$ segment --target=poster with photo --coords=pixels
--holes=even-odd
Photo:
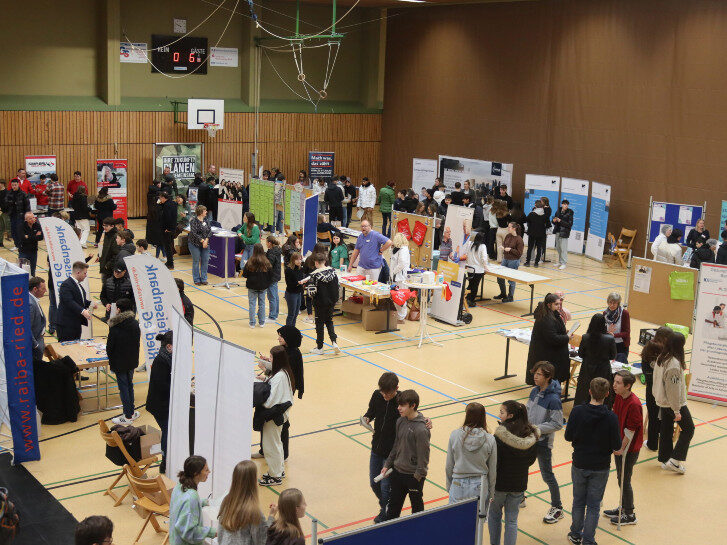
[[[703,263],[700,270],[694,325],[690,367],[691,378],[687,395],[693,399],[710,403],[727,404],[727,325],[725,321],[725,310],[727,306],[727,266],[715,264]]]
[[[128,197],[127,190],[128,182],[127,178],[128,172],[128,159],[97,159],[97,190],[105,187],[108,189],[108,193],[116,205],[113,215],[114,218],[122,218],[126,227],[128,220]]]
[[[155,179],[161,179],[165,167],[169,167],[177,182],[177,187],[180,194],[186,195],[188,187],[194,179],[195,172],[203,172],[203,143],[155,143],[154,148],[155,166],[154,173]]]
[[[56,156],[46,155],[40,156],[26,156],[25,161],[26,179],[30,181],[33,185],[40,181],[40,175],[44,173],[47,177],[53,174],[57,173],[57,160]]]
[[[219,168],[220,197],[218,200],[218,215],[217,220],[224,229],[231,230],[235,227],[242,224],[243,204],[242,200],[233,197],[240,194],[244,185],[244,170],[225,168]]]
[[[448,192],[454,191],[454,185],[458,180],[464,188],[464,182],[469,180],[471,188],[475,190],[478,196],[489,194],[492,188],[504,184],[508,189],[508,193],[512,195],[512,183],[513,165],[511,164],[449,156],[439,155],[438,173]]]

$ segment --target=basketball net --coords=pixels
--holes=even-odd
[[[204,129],[207,130],[208,134],[210,138],[214,138],[216,135],[216,133],[219,129],[219,124],[213,123],[205,123],[204,125]]]

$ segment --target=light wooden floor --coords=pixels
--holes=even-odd
[[[379,335],[363,331],[359,322],[342,318],[334,320],[343,355],[309,356],[315,334],[313,325],[297,321],[304,335],[305,399],[296,401],[292,412],[290,452],[284,485],[304,491],[309,511],[303,527],[309,532],[311,518],[317,518],[326,534],[351,529],[370,523],[379,506],[368,484],[369,434],[357,424],[381,373],[390,370],[399,374],[401,389],[414,388],[420,393],[423,412],[433,420],[429,476],[423,492],[428,508],[446,503],[444,467],[449,433],[462,423],[465,403],[475,399],[487,405],[489,430],[494,430],[499,404],[506,399],[526,400],[530,388],[523,385],[527,347],[512,342],[511,369],[518,377],[496,382],[492,379],[502,374],[505,340],[494,333],[501,327],[527,327],[532,319],[519,317],[528,309],[529,293],[519,287],[515,302],[474,308],[472,324],[458,328],[435,322],[430,326],[442,347],[427,345],[418,350],[408,338],[416,334],[417,323],[407,322],[398,333]],[[638,523],[619,532],[604,518],[599,519],[598,544],[724,543],[727,529],[723,503],[727,477],[720,468],[727,444],[727,408],[689,401],[697,426],[687,462],[688,473],[683,477],[661,470],[652,451],[643,450],[633,479]],[[77,519],[93,514],[105,514],[115,522],[115,544],[130,544],[142,521],[131,508],[128,497],[119,508],[101,494],[118,470],[106,459],[96,423],[99,415],[87,415],[74,424],[42,427],[42,460],[26,466]],[[555,270],[551,263],[536,270],[554,280],[536,287],[536,300],[552,290],[561,289],[566,292],[566,305],[585,327],[592,314],[604,308],[609,291],[625,292],[626,272],[571,254],[567,270]],[[190,300],[212,313],[223,329],[224,338],[263,353],[276,343],[276,326],[249,330],[246,289],[198,288],[192,284],[190,256],[175,259],[175,276],[184,280]],[[537,464],[532,467],[526,507],[519,513],[519,543],[565,544],[571,517],[553,526],[541,522],[549,506],[548,488],[537,471]],[[556,436],[553,462],[568,514],[572,503],[570,470],[571,448],[560,433]],[[603,505],[608,508],[619,504],[615,473],[609,481]],[[135,384],[136,405],[146,402],[146,373],[137,373]],[[195,325],[214,334],[216,329],[209,319],[197,312]],[[100,284],[97,264],[90,272],[93,295],[97,298]],[[262,504],[267,506],[283,488],[262,490]],[[161,537],[149,532],[141,543],[160,545]],[[130,227],[143,237],[144,221],[134,220]],[[484,286],[489,297],[497,291],[494,280],[487,280]],[[153,418],[143,410],[140,424],[154,424]],[[97,322],[96,335],[106,335],[105,326]],[[633,342],[631,360],[637,360],[639,347]],[[281,296],[280,322],[284,321],[286,308]],[[635,334],[644,324],[634,320],[631,327]],[[0,250],[1,257],[15,259],[8,250]],[[638,382],[635,391],[643,399],[644,388]],[[100,415],[101,419],[117,415],[109,412]],[[46,261],[41,249],[38,263]]]

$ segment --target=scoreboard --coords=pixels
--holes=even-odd
[[[153,73],[166,73],[170,74],[191,73],[203,75],[207,74],[208,57],[209,53],[208,46],[208,41],[206,37],[199,37],[187,36],[183,37],[153,34],[152,36],[151,69]]]

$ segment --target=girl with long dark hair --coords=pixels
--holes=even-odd
[[[501,422],[494,434],[497,447],[497,471],[494,494],[491,501],[488,514],[488,524],[491,544],[499,545],[502,528],[503,509],[505,520],[504,545],[515,545],[517,536],[517,522],[520,506],[527,488],[529,468],[536,460],[539,431],[529,423],[526,406],[516,401],[508,400],[502,404],[499,414]]]
[[[461,249],[459,259],[466,261],[466,265],[471,268],[473,272],[468,273],[468,284],[469,292],[467,296],[467,302],[469,306],[474,306],[480,283],[489,265],[484,233],[477,231],[473,239],[468,240]]]
[[[487,430],[485,407],[481,403],[473,402],[466,405],[465,418],[463,425],[452,432],[450,436],[445,467],[447,487],[449,494],[449,504],[465,499],[479,496],[481,492],[481,479],[483,475],[487,476],[488,488],[485,492],[485,506],[494,494],[497,462],[497,453],[495,439]]]
[[[661,353],[657,358],[654,373],[653,393],[660,412],[661,419],[658,459],[662,464],[662,468],[678,473],[684,474],[687,470],[684,463],[691,440],[694,434],[695,428],[691,415],[686,403],[686,387],[684,375],[685,365],[684,347],[685,339],[681,333],[674,332],[667,340]],[[673,444],[673,426],[676,421],[681,429],[676,445]]]
[[[241,265],[243,266],[252,254],[255,244],[260,244],[260,228],[257,224],[255,218],[254,213],[250,212],[246,212],[243,217],[243,224],[238,231],[238,234],[244,245],[241,261]]]
[[[202,508],[209,502],[200,500],[197,490],[198,484],[207,480],[210,471],[205,458],[194,455],[186,459],[182,470],[177,475],[179,483],[175,487],[172,492],[169,513],[169,543],[176,545],[202,545],[205,539],[215,537],[217,532],[212,528],[202,525]]]
[[[255,328],[255,316],[257,307],[258,323],[259,327],[264,327],[266,321],[265,306],[265,297],[267,289],[270,285],[272,276],[271,271],[272,267],[263,247],[260,243],[256,243],[253,248],[252,256],[247,261],[243,267],[242,276],[246,278],[246,286],[248,289],[249,311],[249,323],[251,328]]]
[[[641,366],[646,382],[646,391],[645,398],[648,418],[646,447],[653,451],[658,450],[660,425],[659,416],[659,408],[655,400],[653,392],[654,378],[654,369],[656,360],[663,350],[665,345],[673,333],[673,329],[663,326],[657,329],[652,339],[647,342],[643,348],[641,354]]]
[[[577,382],[574,405],[588,403],[590,399],[589,389],[592,378],[602,377],[612,383],[611,360],[615,359],[617,351],[615,338],[607,332],[606,320],[603,314],[598,313],[593,315],[586,333],[582,337],[578,352],[582,362]],[[606,406],[611,407],[613,402],[613,396],[611,392],[604,402]]]
[[[532,369],[535,364],[540,361],[549,361],[555,368],[555,378],[562,384],[569,379],[570,372],[569,339],[565,325],[558,311],[559,300],[558,296],[552,293],[548,293],[542,302],[538,304],[534,312],[535,324],[534,322],[528,353],[526,379],[527,384],[534,385]]]

